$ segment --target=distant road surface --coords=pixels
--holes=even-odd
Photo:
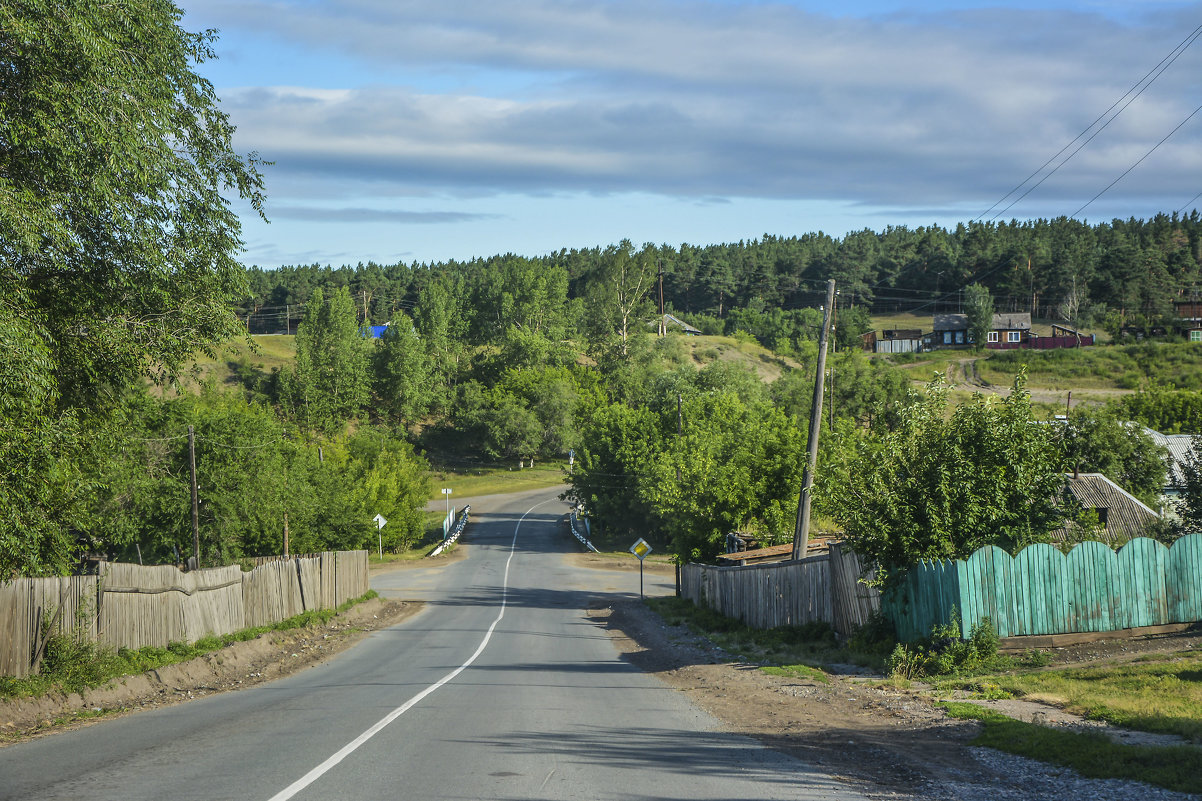
[[[467,558],[435,568],[405,569],[375,574],[372,585],[385,597],[425,600],[426,610],[398,626],[371,634],[362,643],[315,668],[242,691],[209,696],[186,704],[139,713],[0,749],[0,799],[176,800],[457,799],[857,799],[862,797],[796,760],[731,733],[677,692],[621,660],[609,638],[583,614],[591,599],[638,594],[637,574],[572,568],[562,556],[579,548],[559,525],[566,508],[553,489],[476,500],[462,546]],[[672,592],[663,578],[648,575],[647,594]]]

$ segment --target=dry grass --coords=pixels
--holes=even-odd
[[[1187,651],[1165,656],[1148,656],[1133,662],[1104,664],[1087,667],[1047,669],[974,678],[972,682],[992,684],[1013,695],[1063,708],[1069,712],[1136,730],[1179,735],[1202,743],[1202,653]]]

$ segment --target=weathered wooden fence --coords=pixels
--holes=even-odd
[[[193,642],[205,636],[227,634],[243,628],[273,623],[309,610],[337,607],[348,599],[363,595],[368,589],[368,555],[366,550],[263,559],[252,571],[244,574],[237,565],[183,573],[173,566],[146,567],[122,563],[101,563],[98,575],[16,580],[0,584],[0,675],[25,676],[36,663],[46,634],[69,633],[116,647],[164,646],[173,641]]]
[[[858,558],[835,542],[827,555],[816,555],[799,561],[757,565],[722,567],[693,564],[685,565],[681,571],[681,595],[696,603],[742,621],[754,628],[772,628],[782,626],[796,626],[815,621],[826,621],[844,638],[879,608],[879,597],[875,589],[860,582],[862,567]]]
[[[1185,536],[1169,547],[1148,538],[1133,538],[1116,553],[1098,541],[1081,543],[1066,554],[1047,544],[1030,545],[1014,557],[993,546],[980,549],[965,560],[922,563],[909,571],[903,584],[884,601],[883,610],[894,622],[900,639],[913,640],[929,634],[933,625],[950,623],[955,609],[965,637],[983,617],[989,617],[1000,637],[1113,631],[1202,620],[1202,533]]]
[[[883,597],[859,581],[862,570],[859,560],[835,543],[828,556],[816,556],[800,561],[738,567],[685,566],[682,570],[682,596],[757,628],[802,624],[815,620],[825,620],[844,637],[878,608],[894,623],[899,639],[909,641],[929,636],[934,625],[948,625],[958,616],[962,636],[969,637],[972,627],[988,616],[1000,637],[1101,632],[1202,621],[1202,533],[1179,538],[1170,548],[1149,538],[1132,539],[1116,552],[1102,542],[1079,543],[1067,555],[1047,544],[1030,545],[1014,557],[994,546],[979,549],[966,560],[925,562],[910,569],[901,584]]]

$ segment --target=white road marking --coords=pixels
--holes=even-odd
[[[507,592],[510,564],[515,553],[518,532],[526,517],[538,506],[553,501],[544,501],[528,509],[517,522],[511,544],[511,552],[506,562],[503,580],[502,599],[499,613],[488,629],[482,641],[473,654],[463,664],[398,707],[349,743],[299,779],[272,797],[268,801],[288,801],[338,764],[395,720],[428,696],[455,678],[475,662],[488,644],[497,626],[504,616],[507,602]]]

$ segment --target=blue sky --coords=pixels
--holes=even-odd
[[[1202,2],[1012,2],[996,6],[970,2],[745,2],[726,0],[184,0],[185,29],[219,29],[218,60],[201,65],[238,129],[235,147],[267,158],[268,225],[241,206],[248,265],[437,261],[512,252],[534,256],[561,248],[601,246],[619,241],[704,244],[757,237],[955,223],[977,218],[1065,146],[1202,25]],[[1202,206],[1202,111],[1202,42],[1195,42],[1072,159],[1001,215],[1003,219],[1072,215],[1094,221]],[[1088,202],[1143,157],[1139,165],[1096,200]]]

